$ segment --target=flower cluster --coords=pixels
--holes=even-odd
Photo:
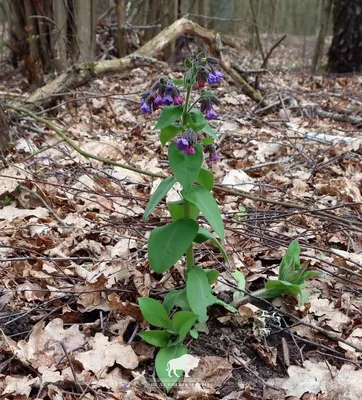
[[[207,80],[209,85],[213,85],[219,83],[224,75],[224,74],[216,69],[218,62],[216,58],[210,57],[203,57],[202,53],[195,58],[197,70],[196,79],[198,84],[199,88],[203,88]]]
[[[210,145],[205,146],[204,151],[209,154],[209,158],[208,156],[209,161],[214,162],[218,161],[220,157],[219,156],[217,153],[216,148],[214,144],[210,144]]]
[[[197,141],[197,134],[191,128],[183,133],[182,138],[178,139],[176,143],[177,143],[177,147],[179,151],[184,151],[188,155],[192,155],[196,153],[195,147],[194,146]],[[211,144],[204,147],[205,153],[209,154],[208,160],[212,162],[218,161],[220,157],[217,153],[216,148],[214,144]]]
[[[165,78],[161,78],[152,86],[151,90],[144,91],[141,95],[141,105],[140,110],[144,113],[150,114],[161,106],[168,106],[172,104],[179,105],[183,103],[183,99],[178,89],[171,80]]]
[[[182,138],[177,140],[177,146],[178,150],[183,151],[188,155],[195,154],[196,152],[194,146],[197,140],[197,134],[191,129],[189,130],[184,132]]]
[[[217,119],[218,115],[216,111],[213,107],[214,104],[219,106],[220,102],[219,100],[216,96],[212,95],[212,96],[202,98],[199,100],[200,106],[200,110],[204,115],[205,113],[205,118],[208,120]]]

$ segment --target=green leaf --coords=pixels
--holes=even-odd
[[[225,250],[221,244],[214,235],[213,235],[205,229],[199,226],[199,230],[197,235],[194,240],[195,243],[202,243],[208,240],[212,242],[217,246],[224,258],[227,263],[230,264],[230,262],[227,254]]]
[[[217,139],[217,135],[215,131],[213,129],[209,123],[207,123],[202,129],[202,131],[211,137],[215,139]]]
[[[151,331],[148,331],[142,332],[138,334],[144,341],[156,347],[166,347],[169,343],[171,336],[172,335],[168,332],[163,330],[155,330]]]
[[[183,340],[189,332],[195,323],[198,317],[197,315],[191,312],[187,311],[180,311],[176,313],[175,313],[172,319],[173,326],[175,331],[179,333],[179,337],[177,339],[173,344],[176,344],[182,342]]]
[[[168,329],[173,329],[172,323],[164,306],[159,302],[154,299],[150,298],[142,297],[144,298],[138,298],[138,301],[142,315],[148,323],[154,326],[163,328]]]
[[[179,79],[173,78],[172,81],[174,84],[174,85],[178,86],[182,86],[183,84],[183,79]]]
[[[158,273],[163,273],[171,267],[181,258],[193,241],[198,231],[198,226],[197,222],[188,218],[186,219],[180,219],[165,226],[153,229],[150,235],[148,245],[148,256],[151,269]]]
[[[199,337],[199,332],[195,329],[191,329],[190,332],[190,336],[195,339],[198,339]]]
[[[173,221],[175,221],[181,218],[184,218],[184,204],[183,200],[178,200],[180,201],[170,202],[168,204],[168,208],[171,215]],[[200,211],[197,207],[192,204],[190,204],[190,214],[189,218],[196,220],[198,217],[200,213]]]
[[[192,61],[190,59],[186,59],[185,61],[185,65],[187,68],[191,68],[193,65]]]
[[[176,377],[175,375],[170,369],[169,361],[182,356],[188,353],[186,346],[180,344],[170,347],[165,347],[161,349],[156,356],[155,365],[157,375],[161,381],[164,385],[167,391],[171,389],[180,378],[184,370],[178,370],[174,372],[180,377]]]
[[[214,174],[210,171],[203,167],[200,170],[197,180],[201,187],[202,186],[209,190],[210,190],[213,188],[214,184]]]
[[[218,278],[219,274],[219,272],[217,270],[213,269],[207,269],[205,270],[204,270],[207,277],[208,281],[210,285],[214,284]]]
[[[191,203],[197,206],[208,221],[213,229],[219,236],[222,240],[224,237],[224,227],[219,208],[213,196],[208,190],[203,187],[199,186],[200,187],[193,187],[189,190],[183,190],[182,194],[185,199]]]
[[[186,285],[187,299],[192,311],[197,315],[200,323],[204,323],[208,320],[207,311],[207,307],[215,303],[217,299],[211,292],[211,287],[208,281],[208,279],[203,269],[195,266],[193,266],[188,268],[187,273],[187,281]]]
[[[178,124],[173,124],[161,129],[160,138],[160,140],[163,146],[170,140],[174,138],[176,136],[181,132],[182,132],[182,126]]]
[[[188,155],[183,151],[179,151],[175,142],[173,142],[169,147],[168,155],[169,159],[169,163],[172,170],[177,180],[183,187],[186,190],[190,189],[193,184],[196,180],[199,174],[203,161],[203,154],[201,146],[198,144],[194,145],[196,153],[192,155]]]
[[[175,289],[171,289],[167,296],[165,298],[163,304],[163,305],[169,314],[173,308],[176,307],[180,308],[185,311],[191,311],[191,309],[187,301],[186,289],[181,289],[179,290]]]
[[[270,298],[278,297],[284,294],[287,295],[291,295],[293,296],[298,294],[302,295],[302,291],[306,286],[305,284],[301,284],[299,285],[290,283],[290,282],[278,280],[270,280],[266,282],[265,287],[266,291],[265,295],[259,297]]]
[[[166,195],[168,192],[176,182],[176,178],[174,177],[168,177],[162,181],[157,188],[149,201],[145,210],[144,217],[144,221],[146,221],[148,217],[151,213],[153,210]]]
[[[162,129],[167,127],[180,118],[183,112],[183,105],[179,105],[175,106],[171,105],[164,108],[160,117],[153,130]]]
[[[290,244],[285,255],[284,256],[279,267],[279,271],[278,278],[279,280],[284,281],[293,282],[294,278],[296,278],[296,274],[300,267],[300,246],[298,241],[294,239]]]
[[[233,301],[235,301],[243,297],[246,285],[246,281],[245,277],[243,273],[237,270],[235,270],[232,275],[237,283],[237,288],[241,291],[235,291],[233,294]]]
[[[184,73],[183,82],[184,88],[190,88],[196,81],[196,71],[194,67],[193,68],[189,70]]]
[[[203,138],[201,143],[205,146],[212,144],[214,141],[214,139],[209,137],[205,138]]]
[[[214,95],[214,93],[210,91],[204,91],[200,94],[200,98],[206,98],[210,97]]]
[[[237,309],[221,300],[217,298],[216,299],[213,304],[221,305],[222,306],[227,310],[230,312],[234,313],[237,312]]]
[[[197,109],[191,109],[187,114],[187,122],[192,128],[195,132],[197,132],[203,129],[207,123],[207,121],[204,117],[202,113]]]

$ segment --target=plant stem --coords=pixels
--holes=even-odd
[[[182,115],[182,124],[186,126],[187,120],[188,105],[189,101],[191,92],[191,87],[187,88],[185,101],[183,114]],[[194,260],[193,245],[192,242],[186,252],[186,263],[187,267],[193,266],[194,264]],[[184,217],[186,218],[190,218],[190,203],[184,198],[183,197],[184,209]]]
[[[187,121],[187,117],[188,105],[190,97],[191,91],[191,87],[187,88],[185,101],[183,114],[182,115],[182,124],[185,125],[186,125]]]
[[[193,245],[191,242],[191,244],[187,250],[186,253],[186,263],[187,267],[193,266],[194,264],[194,260]],[[184,217],[186,218],[190,218],[190,204],[187,200],[183,198],[184,206]]]

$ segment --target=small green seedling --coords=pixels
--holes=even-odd
[[[298,241],[294,240],[290,244],[285,254],[279,267],[278,280],[268,280],[266,283],[264,288],[254,292],[250,293],[253,297],[266,298],[273,298],[285,295],[294,296],[299,294],[301,299],[301,303],[304,304],[308,297],[308,293],[304,290],[307,286],[304,282],[308,279],[319,275],[319,272],[315,271],[306,271],[307,265],[300,265],[300,246]],[[238,304],[242,303],[246,296],[238,301],[239,297],[234,298],[234,303]],[[233,296],[240,296],[237,292]],[[235,278],[238,283],[239,281]]]

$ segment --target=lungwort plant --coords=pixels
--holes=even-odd
[[[139,298],[139,304],[144,318],[153,326],[160,329],[147,331],[140,333],[141,338],[151,344],[161,348],[156,357],[156,371],[158,376],[168,390],[180,379],[170,375],[167,366],[169,361],[187,353],[187,349],[183,342],[187,334],[197,338],[199,331],[206,329],[206,323],[208,319],[207,310],[210,305],[219,304],[231,311],[237,310],[212,295],[212,285],[218,277],[218,270],[205,270],[195,265],[194,258],[193,243],[202,243],[209,240],[216,244],[226,259],[226,254],[220,242],[224,239],[224,227],[219,208],[211,192],[214,184],[214,177],[212,172],[206,168],[204,152],[207,156],[207,162],[216,162],[219,158],[214,143],[216,134],[208,121],[216,119],[218,115],[214,107],[220,103],[217,97],[210,91],[203,90],[204,86],[218,84],[224,75],[217,69],[218,64],[216,59],[201,53],[192,61],[187,59],[185,64],[188,69],[181,81],[162,77],[148,90],[141,95],[141,111],[150,114],[159,108],[164,107],[154,129],[160,131],[160,140],[163,146],[168,145],[168,158],[172,176],[165,178],[155,191],[146,208],[144,217],[145,221],[154,209],[177,182],[182,186],[180,200],[167,204],[172,220],[169,224],[153,229],[149,237],[148,248],[149,265],[152,270],[160,274],[166,271],[185,256],[186,266],[185,273],[186,287],[181,290],[171,290],[162,303],[150,298]],[[197,221],[200,213],[206,218],[213,232],[203,229]],[[202,91],[191,103],[191,92],[194,87]],[[177,86],[183,86],[186,94],[184,100]],[[172,313],[175,308],[180,311]],[[183,371],[177,371],[178,376]]]
[[[166,204],[173,221],[164,226],[154,228],[150,235],[148,245],[149,268],[161,275],[181,259],[185,259],[186,266],[184,274],[186,284],[184,289],[171,290],[162,303],[150,298],[140,298],[139,303],[142,314],[149,324],[158,329],[149,330],[139,334],[143,340],[160,349],[157,354],[155,363],[157,375],[168,391],[177,382],[183,370],[177,370],[175,376],[168,366],[170,361],[187,354],[187,348],[183,343],[187,335],[197,338],[200,331],[207,331],[208,307],[216,303],[235,313],[235,308],[223,302],[212,294],[212,286],[218,278],[218,271],[211,269],[205,270],[195,264],[193,244],[211,241],[217,246],[228,264],[227,255],[221,243],[224,238],[224,227],[219,208],[211,192],[214,184],[214,174],[204,165],[208,162],[216,162],[219,158],[214,143],[216,133],[208,122],[218,116],[214,106],[220,104],[219,99],[210,91],[204,89],[206,84],[213,85],[218,84],[224,75],[217,69],[218,64],[216,59],[201,53],[193,60],[186,60],[185,64],[188,69],[181,80],[162,77],[148,90],[141,95],[141,111],[148,114],[162,107],[162,112],[153,130],[160,130],[160,140],[163,146],[168,145],[168,160],[173,175],[164,179],[153,194],[145,210],[144,219],[146,220],[175,184],[179,183],[182,187],[179,200]],[[298,242],[292,242],[281,264],[278,281],[268,281],[265,288],[253,294],[256,296],[270,298],[285,293],[294,295],[299,293],[305,300],[304,281],[316,273],[305,271],[299,260],[300,249]],[[235,271],[234,275],[239,291],[234,294],[234,302],[240,301],[239,293],[245,289],[245,279],[240,272]],[[202,228],[197,221],[201,213],[208,222],[212,231]],[[202,92],[195,98],[190,99],[194,87]],[[183,86],[185,93],[185,100],[181,95],[178,86]]]

